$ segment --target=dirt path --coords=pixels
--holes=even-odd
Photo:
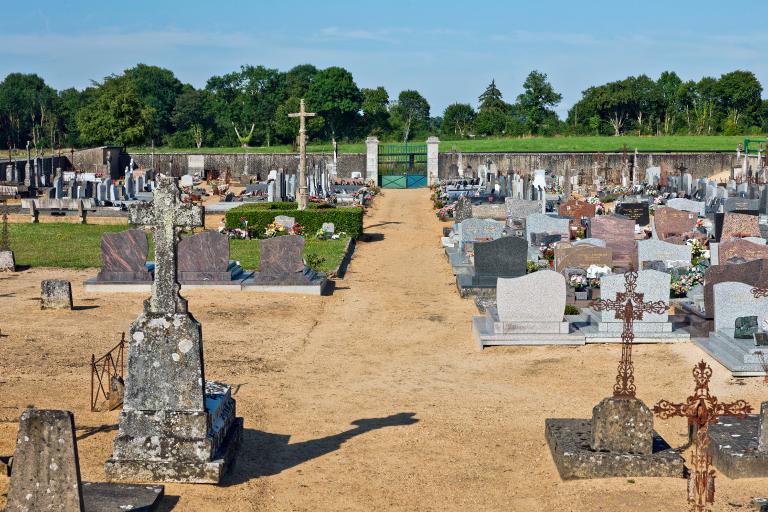
[[[378,198],[365,223],[371,241],[360,243],[348,273],[331,298],[261,296],[223,292],[189,292],[190,310],[203,325],[207,377],[233,384],[246,431],[235,471],[223,486],[167,485],[168,505],[177,510],[270,510],[281,511],[396,510],[400,511],[537,510],[676,511],[685,509],[685,481],[674,479],[618,479],[560,482],[544,439],[543,426],[546,417],[589,417],[594,404],[610,393],[619,354],[618,346],[496,348],[478,352],[471,339],[470,320],[475,311],[472,302],[460,299],[439,242],[441,224],[433,217],[426,190],[393,190]],[[118,414],[89,413],[87,363],[91,352],[105,352],[139,312],[142,296],[99,296],[82,293],[81,280],[95,273],[39,269],[0,280],[0,328],[8,336],[0,339],[0,455],[13,452],[19,411],[28,404],[74,410],[78,426],[84,479],[103,480],[103,462],[109,454]],[[661,398],[680,400],[692,392],[691,366],[705,355],[690,344],[671,346],[638,346],[636,367],[639,395],[649,406]],[[91,308],[61,314],[38,311],[39,281],[50,274],[72,280],[77,304]],[[708,359],[715,369],[713,392],[723,399],[745,398],[756,404],[768,394],[762,380],[733,381],[720,366]],[[766,480],[732,481],[718,477],[717,510],[736,510],[727,503],[748,507],[751,497],[765,495]],[[657,429],[674,445],[683,444],[687,427],[681,420],[657,423]],[[8,480],[0,476],[0,493],[4,492]]]

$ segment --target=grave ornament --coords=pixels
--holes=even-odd
[[[702,360],[693,368],[695,387],[694,394],[688,397],[685,403],[673,403],[663,399],[653,407],[654,413],[664,420],[674,417],[685,417],[693,428],[695,440],[692,462],[693,469],[690,473],[688,483],[688,501],[691,512],[706,512],[710,510],[709,506],[714,503],[715,487],[715,474],[711,469],[712,457],[709,447],[710,441],[708,430],[710,425],[716,423],[719,416],[734,416],[742,418],[753,409],[743,399],[732,403],[721,403],[716,396],[710,394],[709,385],[713,369]]]

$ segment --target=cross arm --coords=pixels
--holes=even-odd
[[[661,300],[659,301],[644,303],[640,309],[643,312],[662,314],[667,311],[668,307],[667,303]]]
[[[732,403],[722,403],[717,405],[716,410],[716,416],[731,416],[742,417],[752,412],[752,408],[745,400],[739,400]]]
[[[624,305],[621,301],[615,300],[602,299],[598,299],[591,303],[592,308],[597,311],[623,311]]]
[[[129,209],[129,221],[131,224],[145,226],[154,226],[156,222],[154,211],[151,203],[142,202],[137,204],[132,204]]]
[[[176,210],[175,214],[174,225],[181,227],[195,227],[204,225],[204,209],[200,206],[189,204],[182,205]]]
[[[689,417],[689,413],[688,410],[691,404],[673,403],[666,400],[661,400],[653,407],[653,411],[660,419],[668,419],[674,417]]]

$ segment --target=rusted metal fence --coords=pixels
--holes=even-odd
[[[97,408],[100,398],[109,403],[108,410],[113,410],[122,404],[122,388],[119,392],[119,397],[115,396],[115,390],[113,388],[113,378],[117,377],[122,385],[124,376],[125,354],[125,333],[122,333],[120,342],[102,357],[96,359],[95,354],[92,354],[91,365],[91,411],[94,412],[98,410]]]

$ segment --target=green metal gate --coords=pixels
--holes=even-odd
[[[383,188],[419,188],[428,186],[427,173],[427,144],[393,144],[391,145],[380,145],[378,151],[378,167],[379,185]]]

